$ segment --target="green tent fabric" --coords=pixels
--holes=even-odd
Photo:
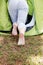
[[[27,0],[28,5],[29,3],[29,10],[30,8],[29,13],[31,16],[33,13],[33,9],[34,11],[35,18],[36,20],[36,24],[31,30],[26,32],[25,35],[26,36],[37,35],[43,33],[43,0]],[[9,16],[7,8],[7,0],[0,0],[0,34],[2,34],[1,30],[2,31],[10,31],[12,27],[12,24],[10,19]]]
[[[43,0],[33,0],[34,12],[36,21],[36,25],[29,31],[25,33],[26,36],[31,35],[37,35],[43,33]]]
[[[28,6],[29,12],[30,13],[28,14],[33,15],[33,11],[34,9],[33,4],[33,0],[26,0],[29,7]]]
[[[11,28],[11,23],[9,17],[9,15],[7,9],[7,4],[6,0],[0,0],[0,31],[9,31]]]

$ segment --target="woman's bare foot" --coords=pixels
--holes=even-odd
[[[17,25],[14,24],[13,27],[12,31],[12,35],[15,35],[13,36],[17,35]]]
[[[18,45],[24,45],[25,43],[25,38],[23,34],[22,33],[20,34],[19,35]]]

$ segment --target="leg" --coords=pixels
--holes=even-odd
[[[24,45],[25,44],[25,40],[24,35],[26,28],[25,24],[26,22],[28,12],[28,8],[27,3],[23,0],[24,1],[20,1],[18,7],[19,5],[18,10],[18,21],[17,19],[19,33],[19,38],[18,45]]]
[[[8,6],[9,16],[10,14],[11,19],[13,24],[12,35],[17,35],[17,14],[18,14],[17,10],[17,5],[10,2]],[[16,7],[14,7],[15,5]]]

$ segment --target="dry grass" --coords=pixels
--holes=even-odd
[[[0,65],[43,65],[43,61],[42,63],[43,57],[43,35],[40,35],[38,36],[27,37],[25,38],[26,40],[26,44],[23,46],[19,46],[17,45],[18,37],[8,36],[0,36]],[[40,61],[41,61],[41,62],[40,63]]]

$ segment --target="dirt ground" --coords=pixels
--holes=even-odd
[[[0,38],[0,65],[35,65],[35,64],[31,64],[30,61],[30,59],[32,63],[32,60],[28,57],[34,56],[31,58],[35,57],[34,58],[37,56],[41,56],[42,58],[42,62],[43,60],[43,35],[35,36],[29,37],[25,37],[26,43],[24,46],[19,46],[17,45],[18,39],[18,37],[9,36],[5,36],[1,35]],[[38,65],[39,65],[43,65],[43,63],[41,64],[40,63],[40,61]],[[28,61],[27,62],[27,60],[28,60]],[[37,65],[38,64],[36,64],[36,65]]]

